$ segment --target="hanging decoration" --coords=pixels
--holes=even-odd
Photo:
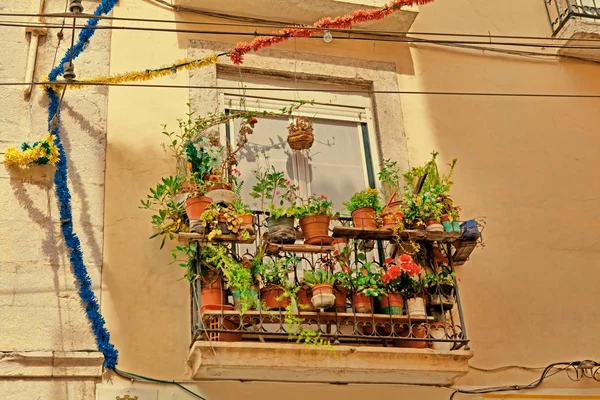
[[[21,146],[21,150],[11,147],[7,149],[4,157],[6,165],[17,166],[22,168],[34,165],[43,165],[47,164],[56,165],[59,158],[59,153],[58,149],[54,143],[54,137],[52,134],[48,134],[42,141],[38,141],[31,145],[24,143]]]
[[[92,289],[92,283],[83,260],[83,255],[79,239],[73,229],[73,220],[70,191],[68,185],[68,177],[67,160],[60,134],[60,99],[58,93],[51,88],[46,88],[46,93],[50,101],[48,107],[48,128],[60,155],[57,160],[54,178],[55,187],[60,213],[61,228],[65,243],[68,249],[69,257],[74,273],[79,285],[78,291],[80,298],[84,305],[86,314],[91,325],[98,349],[104,355],[104,366],[110,370],[114,370],[118,361],[118,352],[110,341],[110,334],[106,328],[105,321],[100,312],[100,307],[97,299]],[[78,41],[66,53],[56,67],[52,69],[48,77],[49,81],[54,81],[60,75],[64,73],[64,65],[79,56],[88,44],[90,39],[95,33],[95,27],[100,20],[92,17],[86,22],[86,27],[80,31]],[[94,11],[94,16],[108,14],[119,0],[103,0]]]
[[[176,61],[174,64],[165,66],[152,70],[136,71],[117,74],[109,76],[100,76],[91,78],[83,79],[79,81],[71,83],[61,82],[54,82],[43,86],[46,88],[56,87],[58,86],[73,89],[80,89],[86,87],[86,83],[103,84],[119,84],[123,83],[147,81],[157,78],[168,76],[182,70],[188,70],[199,69],[217,63],[218,57],[222,55],[213,54],[204,58],[196,60],[189,60],[185,59]]]
[[[230,51],[229,57],[234,64],[242,64],[244,55],[252,51],[257,51],[288,40],[293,37],[310,37],[316,35],[323,35],[325,30],[330,29],[346,29],[358,23],[368,22],[382,19],[391,14],[398,11],[404,6],[424,5],[434,0],[394,0],[377,9],[368,11],[359,10],[350,15],[341,16],[336,18],[327,17],[323,18],[311,26],[285,28],[278,31],[276,36],[260,36],[250,42],[239,42],[236,47]],[[305,29],[306,27],[323,29]]]
[[[311,148],[314,141],[313,128],[312,123],[309,118],[305,117],[298,117],[293,120],[288,127],[288,134],[287,141],[290,147],[295,150],[303,150]]]

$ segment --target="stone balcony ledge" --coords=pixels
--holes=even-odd
[[[232,380],[329,383],[384,383],[450,386],[468,372],[468,361],[473,355],[472,351],[464,350],[441,352],[428,349],[421,349],[374,347],[336,346],[334,351],[304,345],[238,342],[219,342],[197,341],[192,346],[187,362],[189,375],[195,380]]]
[[[16,351],[0,353],[0,378],[29,378],[52,377],[98,377],[102,376],[102,367],[104,359],[100,352],[92,351],[28,351],[24,352]]]

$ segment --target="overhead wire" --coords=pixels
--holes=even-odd
[[[428,39],[412,37],[385,37],[381,36],[373,37],[360,33],[367,36],[333,36],[333,40],[347,40],[384,42],[395,43],[412,43],[416,42],[436,44],[456,44],[477,45],[500,46],[545,48],[591,50],[600,50],[600,45],[596,46],[586,45],[569,45],[553,44],[500,41],[452,40],[444,40]],[[119,30],[146,31],[155,32],[199,34],[208,35],[249,36],[255,37],[260,36],[288,37],[290,35],[285,34],[236,31],[210,30],[201,30],[176,28],[172,29],[166,28],[142,27],[138,26],[115,26],[114,24],[109,26],[100,26],[90,27],[94,29]],[[13,21],[10,22],[0,21],[0,26],[26,28],[38,27],[43,26],[47,28],[61,28],[58,24],[39,23],[35,22]],[[82,29],[89,28],[87,25],[77,25],[76,27]],[[311,36],[306,39],[323,39],[319,36]],[[356,33],[351,31],[348,33]]]
[[[187,388],[179,382],[172,380],[165,380],[148,377],[141,375],[129,372],[123,371],[115,367],[114,371],[117,375],[125,379],[133,381],[137,380],[142,381],[154,383],[168,384],[176,386],[183,390],[187,393],[196,398],[202,400],[207,400],[198,394]]]
[[[600,38],[580,38],[576,39],[556,37],[536,36],[502,35],[490,34],[476,34],[452,32],[429,32],[407,31],[397,31],[378,29],[364,29],[352,27],[353,28],[328,28],[327,30],[334,32],[365,34],[374,34],[386,36],[398,36],[402,37],[408,34],[427,36],[446,36],[459,37],[482,38],[487,40],[494,39],[519,39],[542,40],[557,42],[565,41],[588,42],[600,42]],[[254,28],[279,28],[293,26],[297,29],[316,30],[322,30],[324,29],[292,22],[288,23],[241,23],[219,22],[196,21],[190,20],[173,20],[142,18],[125,17],[103,16],[94,16],[91,14],[81,14],[80,18],[89,18],[103,20],[160,23],[194,25],[219,26],[247,27]],[[12,17],[16,16],[23,17],[33,17],[60,18],[71,17],[71,14],[55,13],[0,13],[0,17]]]

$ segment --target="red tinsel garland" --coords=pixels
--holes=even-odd
[[[340,16],[336,18],[326,17],[313,24],[311,27],[324,29],[320,30],[295,28],[286,28],[277,32],[280,36],[265,36],[259,37],[250,42],[239,42],[236,47],[230,51],[229,57],[234,64],[241,64],[245,54],[251,51],[256,51],[286,41],[292,37],[309,37],[315,35],[322,35],[325,29],[346,29],[357,23],[362,23],[382,19],[391,14],[399,10],[403,6],[423,5],[431,2],[434,0],[394,0],[375,10],[368,11],[360,10],[356,11],[351,15]]]

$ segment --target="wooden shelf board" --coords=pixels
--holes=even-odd
[[[266,250],[267,254],[273,254],[281,252],[309,253],[329,253],[335,250],[334,246],[307,245],[303,244],[281,244],[269,243]]]
[[[212,243],[210,242],[221,243],[229,243],[248,244],[252,244],[255,242],[256,236],[252,235],[249,239],[244,241],[240,240],[237,235],[226,234],[222,235],[216,237],[211,240],[208,240],[207,235],[203,234],[191,233],[179,233],[178,238],[179,242],[187,242],[192,241],[203,242]]]
[[[346,313],[324,312],[305,311],[298,313],[294,313],[299,317],[304,319],[321,323],[347,321],[368,322],[387,322],[392,321],[395,323],[408,323],[408,316],[404,315],[375,314],[344,312]],[[260,322],[265,323],[278,323],[285,318],[286,310],[278,311],[262,311],[250,310],[243,314],[244,323]],[[211,316],[222,316],[240,317],[240,312],[235,310],[206,310],[202,312],[203,318],[208,318]],[[434,317],[429,317],[425,318],[410,318],[411,323],[433,321]],[[232,322],[237,323],[234,318]]]
[[[373,229],[337,226],[333,230],[333,237],[340,238],[344,238],[370,240],[394,240],[395,238],[391,230],[381,229]],[[458,232],[430,232],[423,230],[403,230],[400,235],[401,240],[421,240],[430,241],[453,242],[460,238],[461,234]]]

